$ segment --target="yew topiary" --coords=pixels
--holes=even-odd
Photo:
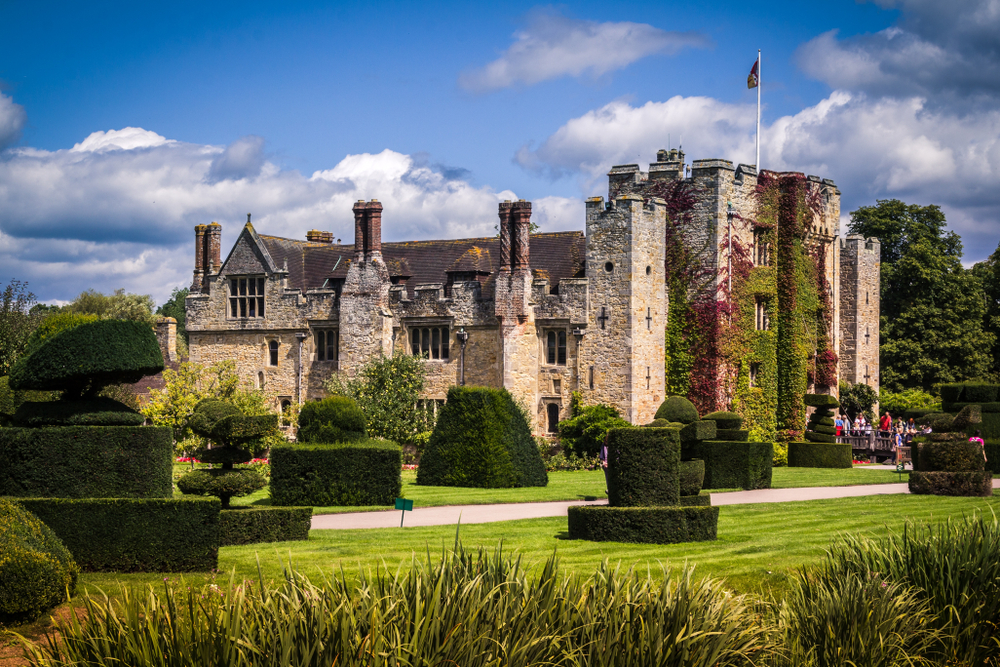
[[[686,398],[679,396],[670,396],[660,406],[655,415],[655,419],[665,419],[671,422],[678,422],[684,424],[689,424],[693,422],[698,421],[699,417],[697,410],[692,402]]]
[[[300,442],[323,443],[357,442],[366,439],[366,421],[365,414],[353,399],[342,396],[332,396],[321,400],[307,402],[302,408],[299,415],[298,439]]]

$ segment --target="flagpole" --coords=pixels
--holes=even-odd
[[[757,106],[756,129],[756,144],[755,167],[758,173],[761,171],[760,166],[760,119],[761,85],[762,81],[761,76],[761,52],[758,48],[757,71]]]

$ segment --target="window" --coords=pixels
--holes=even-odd
[[[547,412],[548,430],[549,433],[558,433],[559,411],[559,406],[554,403],[549,403],[546,407]]]
[[[595,376],[594,367],[592,364],[589,368],[589,374],[588,385],[590,390],[593,390],[595,387]]]
[[[264,296],[265,277],[240,277],[229,279],[229,288],[230,318],[263,318],[265,313]]]
[[[761,363],[751,363],[749,371],[749,383],[751,387],[757,386]]]
[[[766,241],[766,229],[754,229],[754,262],[756,266],[767,266],[769,263],[769,247]]]
[[[257,389],[263,389],[265,385],[265,375],[263,371],[258,371],[258,382]]]
[[[277,341],[273,340],[269,342],[269,366],[278,366],[278,359],[279,345]]]
[[[756,321],[755,326],[756,330],[761,331],[769,330],[769,318],[767,312],[767,301],[763,298],[758,296],[755,300],[756,302]]]
[[[435,360],[449,358],[449,327],[423,327],[411,329],[411,340],[412,354]]]
[[[280,421],[282,426],[286,426],[291,425],[291,409],[292,405],[291,401],[291,397],[279,397],[280,412],[281,410]]]
[[[566,365],[566,345],[567,335],[565,330],[551,330],[546,333],[546,363],[550,365]]]
[[[339,361],[338,330],[319,330],[315,332],[316,350],[316,359],[319,361]]]

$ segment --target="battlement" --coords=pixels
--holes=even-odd
[[[859,257],[865,254],[874,256],[876,258],[880,258],[880,240],[874,237],[866,238],[860,235],[849,235],[840,241],[841,253]]]
[[[632,212],[637,205],[641,210],[652,212],[659,208],[665,207],[666,203],[662,198],[654,197],[645,203],[642,196],[634,193],[626,193],[609,200],[605,203],[604,197],[600,196],[588,198],[585,202],[589,221],[592,215],[598,218],[616,214],[619,210]]]

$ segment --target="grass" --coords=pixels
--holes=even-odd
[[[898,495],[884,495],[841,499],[721,507],[717,541],[671,545],[637,545],[567,540],[565,517],[469,525],[460,527],[461,540],[467,547],[494,546],[502,539],[506,549],[519,551],[530,563],[540,564],[556,549],[564,570],[588,576],[604,558],[656,573],[661,562],[677,567],[689,562],[696,565],[698,574],[724,578],[735,591],[781,596],[791,571],[818,562],[831,542],[843,533],[883,535],[887,529],[899,528],[906,518],[927,523],[965,516],[980,511],[988,513],[1000,511],[1000,495],[985,499]],[[412,557],[439,557],[442,548],[454,544],[456,526],[356,530],[315,530],[307,541],[222,548],[218,567],[223,574],[234,570],[238,577],[256,578],[258,557],[266,578],[279,578],[283,563],[290,562],[305,575],[343,570],[348,576],[383,564],[392,569],[406,565]],[[118,581],[128,584],[159,584],[164,577],[178,575],[89,573],[81,576],[81,590],[96,586],[112,591]],[[212,576],[198,573],[183,576],[192,585],[204,583]]]
[[[607,498],[603,471],[598,471],[549,472],[549,484],[545,487],[532,487],[516,489],[479,489],[417,486],[415,471],[403,471],[403,497],[413,500],[415,507],[536,502],[594,499]],[[772,488],[824,487],[894,483],[908,479],[906,472],[901,477],[891,470],[839,469],[782,468],[773,470]],[[351,512],[380,511],[387,509],[383,506],[339,507],[314,507],[314,514],[325,514]],[[233,505],[270,505],[267,487],[245,497],[233,499]],[[191,469],[185,463],[175,466],[175,475]],[[714,492],[734,491],[739,489],[714,490]]]

